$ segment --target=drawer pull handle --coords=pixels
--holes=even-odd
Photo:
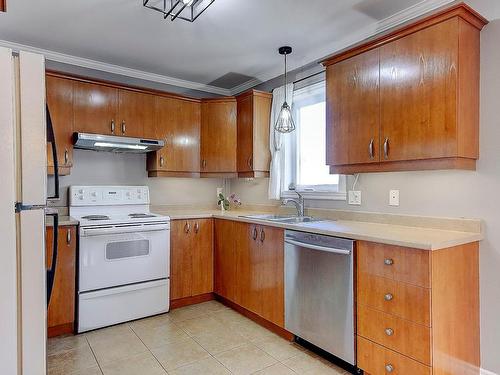
[[[394,330],[391,328],[387,328],[386,327],[385,332],[387,336],[392,336],[394,334]]]
[[[384,297],[385,301],[389,301],[393,300],[393,295],[390,293],[386,293]]]
[[[395,367],[391,364],[387,364],[385,367],[386,372],[391,373],[393,372],[394,368]]]
[[[255,226],[253,232],[253,237],[252,237],[254,241],[257,239],[258,233],[257,229]]]
[[[393,259],[388,258],[384,260],[384,264],[389,266],[394,264],[394,263]]]

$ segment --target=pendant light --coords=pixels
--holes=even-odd
[[[287,82],[287,55],[292,54],[292,47],[288,46],[280,47],[278,51],[280,55],[284,55],[285,67],[284,81],[285,89],[285,100],[282,106],[277,120],[275,126],[275,131],[282,133],[290,133],[294,131],[296,127],[293,119],[291,109],[287,102],[287,92],[286,88]]]

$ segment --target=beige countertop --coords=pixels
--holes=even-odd
[[[328,235],[353,239],[428,250],[436,250],[451,247],[482,240],[484,235],[479,231],[469,231],[447,230],[415,226],[348,220],[328,220],[297,224],[288,224],[244,217],[243,216],[267,213],[264,211],[249,211],[240,209],[222,212],[221,210],[205,209],[155,208],[153,212],[169,216],[173,220],[212,218],[226,219],[258,224],[312,233]]]
[[[63,215],[59,215],[59,226],[75,226],[79,224],[78,220],[77,220],[70,216]],[[52,217],[48,216],[46,220],[46,226],[48,227],[52,227],[53,225],[53,221]]]

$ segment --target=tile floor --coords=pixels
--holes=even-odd
[[[286,341],[236,312],[215,301],[211,301],[174,310],[170,313],[79,335],[50,339],[48,345],[48,374],[53,375],[183,375],[198,374],[202,375],[247,374],[274,375],[312,374],[316,375],[348,373],[296,344]]]

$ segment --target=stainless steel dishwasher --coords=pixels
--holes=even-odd
[[[346,239],[287,230],[285,234],[285,328],[297,336],[328,352],[354,366],[356,365],[355,351],[354,312],[353,241]]]

